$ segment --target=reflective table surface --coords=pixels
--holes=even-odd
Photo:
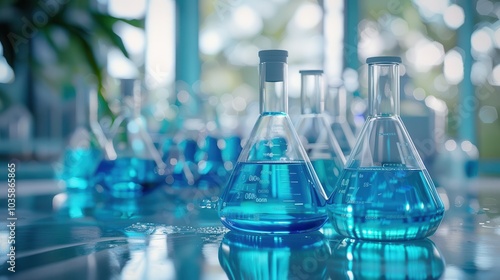
[[[111,199],[100,193],[67,193],[61,190],[54,181],[19,181],[17,187],[14,234],[10,228],[6,185],[0,200],[1,218],[6,226],[0,227],[0,240],[1,278],[7,279],[500,279],[500,178],[480,178],[470,182],[449,184],[454,187],[439,187],[438,190],[446,206],[445,217],[437,232],[428,239],[404,242],[374,242],[346,239],[338,236],[328,224],[318,232],[296,235],[251,235],[231,232],[221,225],[214,206],[220,192],[217,188],[193,189],[160,188],[138,199]],[[11,246],[15,247],[15,273],[8,270],[13,255]],[[14,238],[15,244],[9,244]]]

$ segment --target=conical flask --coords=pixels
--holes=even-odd
[[[123,79],[121,82],[121,109],[120,113],[115,120],[111,128],[111,139],[116,155],[114,158],[105,159],[100,162],[95,176],[99,178],[99,182],[111,196],[124,198],[140,196],[144,193],[165,182],[166,165],[162,160],[160,152],[155,147],[146,127],[146,122],[140,112],[140,85],[138,80],[130,79]]]
[[[407,240],[423,238],[434,233],[442,220],[444,212],[443,204],[427,171],[408,133],[399,116],[399,64],[402,60],[398,57],[373,57],[367,59],[369,74],[369,116],[363,127],[334,192],[328,202],[328,209],[330,221],[337,232],[348,237],[375,240]]]
[[[67,190],[80,190],[91,189],[95,186],[94,174],[101,160],[109,156],[114,156],[114,151],[110,141],[106,137],[99,124],[97,118],[98,103],[96,90],[82,83],[78,87],[76,98],[76,127],[70,136],[68,143],[56,168],[56,177],[63,182]]]
[[[260,62],[259,68],[260,78],[260,115],[240,155],[227,184],[221,196],[219,204],[219,215],[223,224],[231,229],[252,232],[291,233],[308,231],[320,228],[325,222],[327,218],[325,208],[326,194],[320,183],[295,130],[287,112],[287,65],[286,61],[288,52],[283,50],[266,50],[259,52]]]
[[[301,114],[296,124],[296,130],[320,181],[327,194],[331,195],[346,162],[345,158],[336,138],[330,129],[326,114],[324,114],[324,95],[323,70],[301,70]]]

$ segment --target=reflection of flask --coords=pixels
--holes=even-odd
[[[335,192],[330,199],[328,209],[331,222],[339,234],[349,237],[378,240],[406,240],[426,237],[434,233],[440,223],[444,213],[444,207],[431,179],[416,150],[399,116],[399,70],[400,57],[375,57],[367,59],[369,70],[369,116],[361,132],[337,185]]]
[[[229,279],[328,279],[326,264],[330,256],[330,250],[322,234],[318,232],[294,235],[259,235],[245,234],[234,232],[229,232],[224,236],[219,249],[219,262],[226,273]]]
[[[337,87],[331,87],[328,92],[325,98],[325,110],[330,118],[330,125],[335,137],[339,144],[341,149],[345,156],[349,155],[355,143],[355,137],[347,118],[347,93],[346,89],[342,85]]]
[[[445,263],[440,253],[432,241],[428,239],[400,242],[384,242],[344,239],[332,248],[332,254],[328,264],[329,275],[331,279],[439,279],[443,273],[445,268]]]
[[[219,213],[222,223],[232,229],[259,232],[299,232],[317,229],[323,225],[327,218],[324,208],[326,195],[318,179],[287,113],[287,85],[286,81],[287,67],[286,60],[288,53],[282,50],[259,51],[260,60],[260,89],[261,113],[247,142],[241,153],[229,180],[221,196],[221,201],[219,205]]]
[[[65,183],[67,190],[87,189],[94,186],[94,173],[101,159],[107,156],[115,156],[111,142],[107,140],[97,120],[97,94],[95,90],[83,86],[78,89],[77,94],[76,119],[77,125],[74,131],[69,138],[69,142],[60,161],[61,166],[56,170],[56,176]]]
[[[336,138],[330,129],[328,121],[324,112],[324,107],[323,70],[301,70],[301,113],[296,125],[297,132],[301,139],[303,145],[323,187],[329,196],[331,195],[339,176],[345,165],[345,158]]]
[[[121,81],[121,112],[114,122],[111,129],[112,143],[117,155],[116,157],[101,161],[97,171],[97,177],[99,181],[112,196],[121,197],[132,197],[140,195],[154,187],[159,185],[164,179],[164,175],[166,166],[162,161],[160,153],[156,149],[148,133],[145,120],[140,113],[140,90],[138,81],[132,79],[128,80],[125,79]]]

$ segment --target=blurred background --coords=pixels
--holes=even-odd
[[[99,101],[98,121],[105,134],[117,114],[120,79],[140,79],[142,86],[141,112],[147,121],[149,133],[158,145],[177,135],[214,135],[221,138],[236,135],[245,138],[258,117],[258,50],[277,48],[289,50],[289,112],[292,118],[300,113],[300,69],[324,69],[329,93],[343,90],[347,93],[346,118],[355,132],[364,122],[367,91],[367,69],[364,61],[368,56],[393,55],[402,56],[401,110],[403,119],[422,157],[434,176],[500,176],[500,122],[498,115],[500,108],[500,2],[487,0],[424,0],[344,1],[271,0],[32,0],[28,1],[2,0],[0,6],[0,162],[18,161],[17,176],[28,179],[53,177],[55,165],[77,123],[78,92],[96,89]]]

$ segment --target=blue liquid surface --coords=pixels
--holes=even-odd
[[[103,160],[98,167],[96,173],[96,177],[110,195],[117,197],[132,197],[139,196],[161,184],[164,178],[157,173],[157,166],[155,161],[136,158],[119,158],[115,160]]]
[[[100,149],[69,149],[64,152],[62,163],[62,169],[60,174],[58,174],[58,178],[65,181],[66,188],[71,189],[86,189],[94,186],[93,176],[102,156]]]
[[[232,229],[253,232],[270,232],[279,233],[302,232],[318,229],[324,224],[327,218],[326,212],[324,207],[325,201],[316,191],[318,187],[312,179],[311,173],[307,165],[302,160],[292,162],[241,162],[237,163],[230,179],[221,197],[222,201],[219,206],[219,214],[223,224]]]
[[[336,167],[335,160],[331,159],[311,159],[311,162],[320,181],[327,195],[330,196],[333,192],[343,167]]]
[[[426,171],[420,170],[363,169],[345,169],[335,192],[330,199],[327,207],[330,220],[334,228],[338,233],[347,237],[376,240],[406,240],[424,238],[434,233],[441,222],[444,212],[444,207],[432,183],[426,177]]]

